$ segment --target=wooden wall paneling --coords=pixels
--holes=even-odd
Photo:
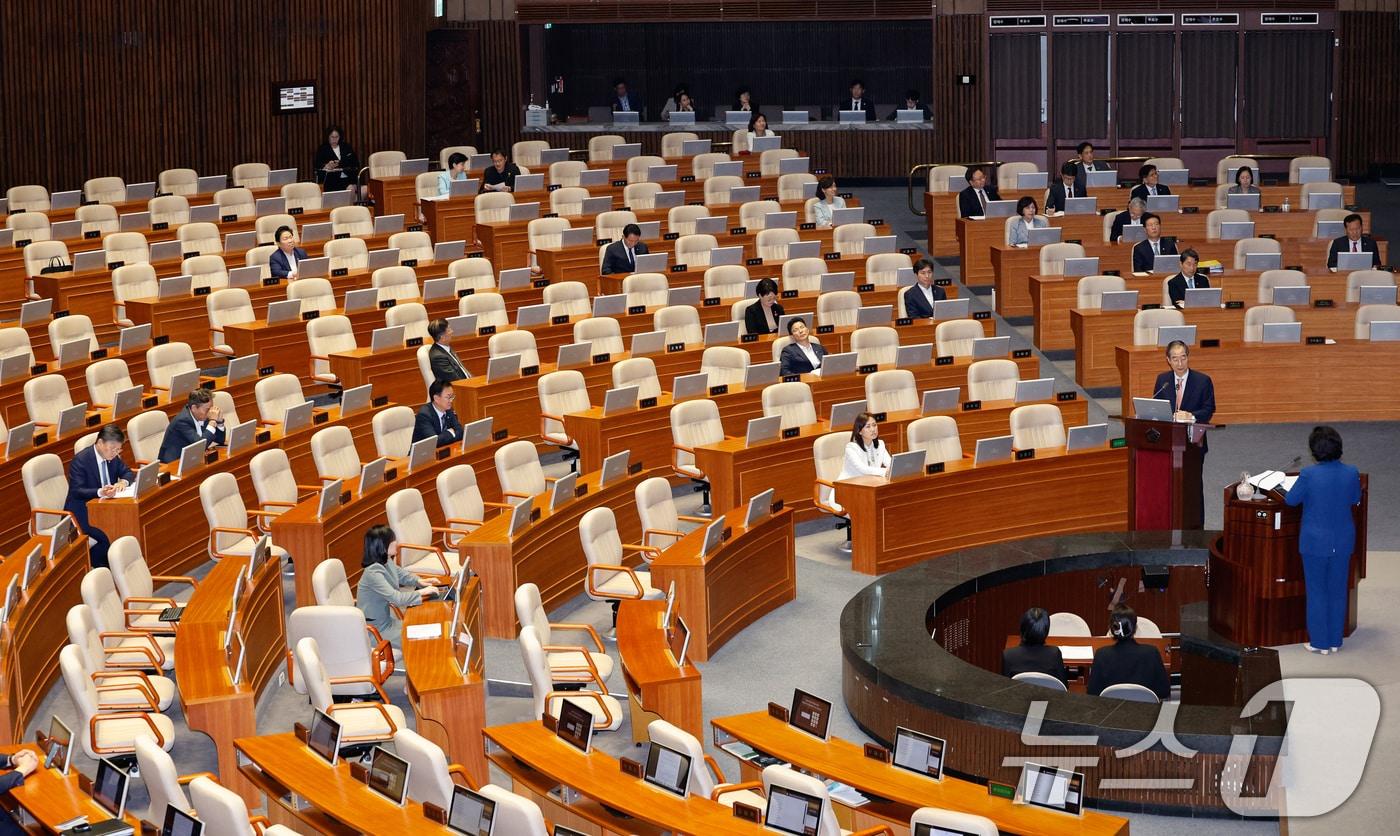
[[[986,39],[984,32],[983,17],[979,14],[938,15],[935,19],[931,105],[934,111],[935,129],[932,158],[919,162],[953,162],[978,160],[986,153],[986,128],[981,91],[985,89],[986,81],[982,72]],[[975,76],[973,85],[959,85],[958,76],[962,74]]]
[[[500,148],[509,153],[510,145],[519,139],[525,102],[523,90],[523,56],[519,27],[514,21],[481,21],[477,25],[481,34],[481,68],[482,132],[486,148]]]
[[[466,144],[481,148],[481,139],[477,125],[480,117],[482,80],[480,50],[480,31],[475,28],[436,29],[428,34],[425,85],[425,141],[430,159],[436,159],[438,150],[448,146]]]
[[[1335,162],[1341,174],[1354,176],[1367,174],[1371,165],[1380,162],[1400,163],[1400,138],[1393,127],[1400,121],[1400,78],[1382,68],[1393,67],[1396,55],[1400,53],[1400,12],[1348,11],[1339,13],[1337,74],[1334,88],[1335,140]]]

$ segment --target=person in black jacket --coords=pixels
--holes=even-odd
[[[779,289],[776,281],[771,278],[764,278],[759,280],[755,288],[757,300],[744,309],[744,333],[749,334],[774,334],[778,332],[778,323],[785,312],[782,306],[777,303]]]
[[[91,526],[89,522],[87,503],[95,498],[111,498],[134,478],[133,472],[122,460],[120,455],[126,439],[124,431],[115,424],[108,424],[99,430],[96,442],[74,455],[68,468],[68,489],[63,508],[72,515],[76,524],[92,541],[89,547],[89,557],[92,568],[106,567],[110,538],[101,530]]]
[[[959,217],[985,217],[987,202],[1000,199],[996,186],[988,184],[986,170],[979,166],[968,167],[965,177],[969,185],[958,194]]]
[[[810,332],[803,317],[794,317],[788,321],[787,331],[792,340],[780,353],[780,374],[784,376],[811,373],[819,369],[823,358],[828,352],[819,342],[811,338]]]
[[[481,189],[488,191],[500,191],[509,192],[513,191],[515,179],[520,173],[518,166],[509,160],[503,151],[496,150],[491,153],[492,165],[487,167],[483,172]]]
[[[918,91],[913,89],[908,89],[905,94],[904,103],[891,111],[888,117],[889,122],[898,120],[898,110],[917,110],[922,112],[922,121],[928,121],[932,119],[932,114],[929,108],[922,104],[920,95]]]
[[[1142,216],[1145,238],[1135,244],[1132,251],[1134,272],[1151,272],[1154,268],[1156,254],[1177,255],[1175,239],[1161,236],[1161,218],[1153,213],[1147,213]]]
[[[1088,196],[1087,171],[1096,171],[1111,170],[1111,165],[1094,161],[1095,148],[1089,141],[1083,141],[1076,146],[1077,159],[1071,162],[1076,166],[1076,194],[1082,196]]]
[[[167,425],[157,457],[162,464],[178,461],[184,448],[202,439],[208,445],[221,445],[226,442],[225,421],[218,408],[212,405],[213,393],[205,388],[195,388],[189,392],[187,406]]]
[[[40,764],[37,754],[29,749],[22,749],[10,755],[0,755],[0,769],[12,770],[0,776],[0,794],[7,794],[15,788],[23,784],[25,777],[37,770]],[[0,810],[0,836],[23,836],[28,832],[19,825],[7,811]]]
[[[455,395],[451,383],[441,380],[435,380],[429,387],[430,401],[418,409],[411,441],[416,442],[426,438],[437,437],[437,447],[447,446],[462,439],[462,426],[453,409]]]
[[[1086,690],[1091,695],[1098,695],[1108,686],[1120,684],[1137,684],[1152,690],[1162,701],[1170,697],[1170,681],[1159,651],[1155,646],[1138,644],[1133,637],[1137,629],[1137,616],[1130,607],[1121,604],[1115,607],[1111,615],[1110,633],[1116,640],[1114,644],[1095,652]]]
[[[428,333],[434,342],[428,352],[431,372],[435,380],[450,383],[456,380],[466,379],[471,376],[454,352],[450,343],[454,332],[446,319],[439,318],[432,321],[428,327]]]
[[[635,223],[629,223],[623,227],[622,240],[611,243],[605,248],[601,272],[604,275],[635,273],[635,255],[650,253],[647,245],[641,241],[641,227]]]
[[[343,140],[343,134],[339,126],[333,125],[327,129],[325,141],[318,149],[315,155],[313,166],[317,182],[322,183],[324,191],[342,190],[353,186],[356,182],[361,166],[353,148]]]
[[[1037,672],[1056,677],[1062,682],[1068,681],[1060,649],[1056,646],[1044,644],[1050,628],[1050,616],[1044,608],[1034,607],[1026,611],[1020,622],[1021,643],[1016,647],[1004,649],[1002,661],[1002,674],[1008,677],[1027,672]]]
[[[299,262],[309,259],[308,252],[297,245],[295,233],[289,226],[280,226],[273,237],[277,247],[269,257],[269,270],[272,277],[294,280],[299,277]]]
[[[1179,308],[1184,307],[1185,293],[1187,289],[1210,288],[1209,278],[1196,270],[1199,259],[1197,252],[1193,248],[1189,248],[1180,254],[1181,271],[1169,279],[1167,285],[1169,300],[1174,307]],[[1147,242],[1140,242],[1139,246]]]
[[[837,112],[835,116],[839,122],[839,111],[864,110],[867,122],[874,122],[877,118],[873,102],[866,96],[863,81],[859,79],[853,79],[850,84],[850,96],[835,108]]]
[[[1122,238],[1124,227],[1132,225],[1142,225],[1143,217],[1146,212],[1146,200],[1139,198],[1131,198],[1126,210],[1117,214],[1112,222],[1109,242],[1117,242]]]
[[[946,291],[935,283],[933,261],[922,257],[913,266],[916,283],[903,291],[903,297],[906,315],[915,319],[934,317],[934,302],[946,299]]]
[[[1076,185],[1076,177],[1077,169],[1075,163],[1066,161],[1060,168],[1061,181],[1050,186],[1045,209],[1047,215],[1065,211],[1067,198],[1075,197],[1085,197],[1086,193]]]
[[[1372,254],[1372,267],[1379,267],[1381,263],[1375,239],[1362,233],[1363,221],[1361,215],[1353,212],[1344,218],[1345,234],[1333,240],[1329,250],[1327,267],[1334,272],[1337,268],[1338,256],[1341,252],[1359,252]]]
[[[1149,196],[1170,195],[1172,191],[1165,185],[1158,185],[1159,176],[1157,166],[1150,164],[1144,164],[1139,171],[1140,184],[1132,189],[1129,197],[1141,197],[1145,202]]]

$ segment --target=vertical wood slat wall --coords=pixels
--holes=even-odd
[[[513,21],[493,21],[476,22],[481,34],[481,50],[482,132],[486,148],[503,150],[509,154],[511,144],[520,139],[523,120],[525,60],[521,43],[520,27]]]
[[[981,77],[985,47],[984,20],[981,14],[957,14],[935,16],[935,29],[932,109],[935,127],[934,154],[932,159],[920,162],[947,162],[974,161],[983,158],[987,144],[981,90],[985,89],[987,80]],[[974,85],[958,84],[958,75],[974,75]]]
[[[1337,114],[1333,143],[1335,162],[1341,172],[1364,176],[1372,164],[1380,162],[1400,163],[1400,135],[1395,128],[1400,122],[1400,80],[1394,72],[1396,56],[1400,54],[1400,12],[1344,11],[1339,13],[1337,73],[1334,85],[1333,112]]]
[[[0,187],[33,183],[56,189],[76,189],[89,177],[119,175],[131,182],[154,179],[165,168],[191,167],[205,174],[227,173],[237,163],[259,161],[278,167],[298,167],[301,178],[309,178],[312,158],[327,123],[340,123],[362,159],[375,150],[403,150],[411,156],[424,154],[424,45],[428,20],[420,0],[391,0],[364,4],[322,0],[241,0],[231,3],[142,0],[47,0],[0,4]],[[317,84],[317,112],[282,116],[273,111],[273,83],[313,79]]]

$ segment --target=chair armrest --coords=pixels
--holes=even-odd
[[[152,581],[157,581],[163,583],[183,583],[188,585],[193,588],[197,588],[198,582],[195,578],[188,576],[158,575],[152,575]]]
[[[703,759],[705,763],[709,768],[715,780],[717,786],[724,784],[724,776],[716,760],[710,754],[704,754]]]
[[[97,727],[100,722],[120,720],[141,720],[147,724],[158,745],[163,748],[166,742],[158,727],[149,714],[137,711],[125,711],[103,714],[94,714],[90,719],[89,739],[92,743],[92,749],[99,754],[113,753],[118,755],[126,750],[114,749],[102,749],[97,746]]]
[[[381,702],[360,702],[358,703],[350,703],[334,704],[329,707],[329,712],[332,716],[339,711],[354,710],[360,710],[373,707],[378,710],[389,728],[395,732],[399,729]],[[378,739],[379,738],[362,738],[348,737],[341,741],[352,743]],[[372,681],[367,677],[362,679]]]
[[[222,533],[233,534],[240,534],[255,541],[259,538],[249,529],[243,528],[219,527],[214,527],[210,529],[208,544],[208,550],[211,554],[221,558],[225,557],[236,556],[229,553],[224,553],[217,548],[217,535]]]
[[[254,827],[258,836],[262,836],[272,825],[271,821],[266,816],[258,815],[250,815],[249,820],[249,824]]]
[[[595,595],[599,594],[594,585],[594,578],[597,571],[605,571],[619,572],[627,575],[634,585],[636,592],[634,598],[639,600],[645,595],[645,590],[633,570],[629,567],[618,565],[595,564],[588,566],[587,583],[588,590]]]
[[[742,791],[757,791],[761,796],[763,793],[763,782],[760,780],[730,784],[722,784],[715,787],[711,795],[711,799],[717,801],[720,796],[727,793]]]
[[[698,516],[686,515],[678,515],[677,520],[707,524],[708,524],[714,521],[708,518]]]
[[[294,486],[298,491],[319,492],[323,486],[317,486],[297,484]],[[269,505],[275,504],[270,502],[264,504]]]
[[[551,700],[557,698],[572,698],[576,699],[591,697],[597,702],[605,718],[604,727],[612,727],[614,719],[601,693],[592,691],[551,691],[546,697],[546,708]],[[595,729],[599,724],[595,721]]]
[[[471,776],[462,764],[448,764],[448,770],[449,776],[459,776],[466,787],[475,791],[479,789],[479,786]]]
[[[668,536],[679,539],[685,536],[683,532],[665,529],[656,529],[644,528],[642,531],[642,541],[649,541],[651,536],[656,535],[661,535]]]
[[[598,653],[605,653],[603,641],[593,626],[589,624],[578,623],[551,622],[550,627],[552,631],[570,631],[587,632],[590,636],[595,644]]]
[[[187,785],[195,779],[205,777],[218,784],[218,777],[212,773],[208,772],[200,772],[186,775],[178,776],[176,781],[181,785]]]
[[[625,543],[620,545],[624,552],[631,551],[637,552],[651,556],[644,558],[649,562],[662,554],[660,549],[656,547],[638,544],[627,544]]]
[[[894,836],[892,829],[886,825],[878,825],[853,832],[850,836],[875,836],[878,834],[885,834],[885,836]]]
[[[134,690],[139,691],[146,702],[150,711],[159,711],[159,700],[154,688],[146,674],[141,671],[96,671],[91,676],[98,693],[127,691]],[[101,680],[114,678],[138,681],[122,684],[104,685],[98,684]],[[130,705],[103,705],[99,699],[98,710],[116,710],[129,709]]]
[[[328,678],[329,684],[334,685],[359,683],[368,684],[372,686],[381,698],[382,702],[387,703],[389,700],[379,684],[372,676],[356,675],[355,676],[333,677]]]
[[[157,644],[152,641],[149,634],[141,632],[129,631],[116,631],[114,632],[99,632],[99,638],[103,643],[103,654],[110,655],[133,653],[145,656],[151,663],[149,667],[159,669],[164,666],[165,658],[163,652]],[[119,639],[132,638],[142,639],[145,643],[139,646],[129,646],[109,647],[105,645],[106,640],[113,638]],[[114,662],[108,659],[104,666],[131,667],[133,663]],[[145,664],[138,667],[147,667]]]
[[[489,508],[508,509],[512,509],[514,506],[509,503],[489,501],[483,501],[483,506]]]
[[[477,520],[466,518],[449,518],[445,521],[450,524],[446,527],[435,529],[455,533],[470,533],[454,527],[453,524],[464,524],[478,526],[484,524],[484,520]]]
[[[581,646],[563,645],[547,645],[541,647],[547,653],[578,653],[585,663],[581,665],[559,666],[554,666],[550,668],[551,673],[563,672],[570,673],[579,673],[588,672],[591,678],[601,689],[606,690],[600,674],[587,649]]]
[[[416,544],[401,542],[399,545],[401,555],[404,548],[431,553],[436,557],[443,570],[442,574],[447,575],[451,575],[451,570],[440,547],[429,545]]]
[[[534,496],[521,493],[508,491],[503,491],[501,495],[508,497],[516,497],[529,500]],[[514,508],[513,504],[506,503],[509,507]]]
[[[371,653],[372,677],[381,684],[394,673],[395,657],[392,645],[382,637],[377,628],[367,624],[366,629],[375,643]],[[402,614],[398,616],[402,621]]]

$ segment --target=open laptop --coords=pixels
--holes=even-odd
[[[920,408],[923,415],[948,412],[958,408],[960,392],[956,386],[941,389],[924,391]]]
[[[1360,270],[1372,268],[1374,263],[1374,253],[1366,252],[1354,252],[1345,251],[1337,254],[1337,270],[1344,271]]]
[[[178,464],[177,477],[183,478],[191,474],[204,465],[204,455],[207,449],[207,441],[200,439],[182,448]]]
[[[521,355],[516,353],[489,358],[486,377],[488,383],[519,376]]]
[[[1251,211],[1259,211],[1261,204],[1261,194],[1257,193],[1246,193],[1244,194],[1227,194],[1227,208],[1231,209]]]
[[[226,436],[228,452],[230,456],[252,447],[255,442],[257,419],[249,419],[230,428]]]
[[[1171,400],[1165,399],[1133,397],[1133,402],[1135,418],[1145,420],[1172,421],[1172,415]]]
[[[1220,224],[1220,240],[1239,240],[1254,236],[1255,223],[1251,221],[1227,221]]]
[[[1032,246],[1040,246],[1060,242],[1063,230],[1061,227],[1046,227],[1042,228],[1036,227],[1027,231],[1028,244]]]
[[[1012,458],[1012,435],[980,439],[976,443],[974,458],[974,464],[979,465],[1008,460]]]
[[[320,492],[318,506],[318,518],[324,518],[339,507],[340,499],[343,489],[343,480],[338,479],[324,485]]]
[[[550,305],[541,303],[542,304],[523,305],[517,309],[516,327],[521,329],[547,324],[550,319]]]
[[[88,405],[84,402],[66,408],[61,411],[58,419],[56,437],[66,437],[84,428]]]
[[[1126,290],[1122,291],[1106,291],[1100,295],[1100,310],[1106,312],[1136,310],[1138,306],[1139,290]]]
[[[556,365],[557,369],[568,369],[589,365],[592,357],[592,343],[588,342],[572,343],[560,346],[557,354]]]
[[[1400,340],[1400,321],[1390,321],[1372,320],[1369,327],[1368,338],[1372,341],[1395,341]]]
[[[1064,213],[1070,215],[1093,214],[1097,212],[1097,197],[1072,197],[1066,199]]]
[[[925,451],[919,450],[898,453],[892,456],[887,478],[891,482],[922,474],[924,470],[926,456]]]
[[[667,265],[668,253],[662,252],[641,254],[635,256],[635,272],[663,272]]]
[[[863,254],[867,256],[878,254],[892,253],[896,251],[896,236],[890,235],[885,235],[881,236],[868,236],[863,239]]]
[[[1244,269],[1250,271],[1261,271],[1282,268],[1282,254],[1277,252],[1246,252]]]
[[[1217,308],[1221,307],[1223,289],[1218,287],[1210,288],[1186,288],[1184,299],[1184,307],[1189,309],[1196,308]]]
[[[1010,336],[1005,336],[974,338],[972,357],[975,360],[1006,357],[1010,352]]]
[[[605,393],[603,405],[603,413],[605,417],[611,415],[636,408],[638,400],[639,386],[633,385],[609,389]]]
[[[836,208],[832,210],[832,226],[837,227],[848,224],[864,222],[864,206],[854,207]]]
[[[365,464],[362,469],[358,486],[357,495],[362,497],[383,483],[387,461],[387,457],[379,457]]]
[[[752,446],[777,439],[781,428],[781,417],[776,415],[750,419],[747,425],[745,440],[746,446]]]
[[[548,507],[551,513],[557,510],[574,498],[574,492],[578,477],[576,473],[571,472],[554,481],[550,487],[550,498]]]
[[[747,504],[745,523],[746,528],[752,527],[766,518],[772,513],[771,508],[775,492],[774,488],[769,488],[750,498]]]
[[[1183,325],[1179,326],[1161,326],[1158,330],[1158,347],[1164,347],[1176,340],[1180,340],[1189,346],[1196,345],[1196,325]]]
[[[187,275],[159,278],[158,283],[157,298],[162,300],[190,296],[192,291],[192,277]]]
[[[1397,288],[1393,285],[1363,285],[1358,288],[1358,304],[1362,305],[1375,304],[1397,304]]]
[[[1156,213],[1176,213],[1179,209],[1179,195],[1162,195],[1148,195],[1147,200],[1147,210]]]
[[[1054,378],[1040,378],[1028,380],[1017,380],[1015,388],[1014,401],[1018,404],[1052,400],[1054,393]]]
[[[674,377],[672,384],[672,400],[677,403],[691,398],[707,396],[708,390],[708,374],[704,372],[693,373]]]
[[[932,360],[934,345],[930,343],[921,343],[910,345],[902,345],[898,347],[896,358],[896,367],[903,369],[907,368],[912,369],[927,366]]]
[[[365,384],[360,386],[350,388],[343,391],[341,399],[341,416],[343,417],[354,414],[369,408],[371,402],[372,390],[372,384]]]
[[[401,325],[374,329],[371,335],[371,354],[377,354],[383,352],[403,348],[405,327]]]
[[[81,338],[62,343],[59,347],[57,357],[60,366],[65,367],[80,363],[89,358],[90,341],[86,338]]]
[[[113,399],[113,418],[124,417],[141,409],[143,390],[140,384],[117,391]]]
[[[495,801],[465,787],[455,786],[446,823],[449,830],[468,836],[498,836],[494,833]]]
[[[434,461],[437,441],[437,437],[432,436],[414,441],[410,447],[408,469],[409,473],[413,473]]]
[[[1152,272],[1162,274],[1173,274],[1178,272],[1181,264],[1179,255],[1173,254],[1158,254],[1154,256]]]
[[[490,440],[493,429],[493,418],[489,416],[465,424],[463,428],[463,451],[470,449]]]
[[[1081,277],[1099,274],[1099,259],[1096,255],[1089,257],[1071,257],[1063,260],[1063,275],[1070,277]]]
[[[630,460],[630,450],[623,450],[604,459],[601,470],[599,482],[600,489],[620,479],[625,478]]]
[[[119,334],[118,353],[125,354],[139,349],[148,348],[151,343],[151,324],[147,323],[122,328]]]
[[[1016,200],[994,200],[988,201],[984,217],[987,218],[1001,218],[1012,217],[1015,213]]]
[[[1042,171],[1033,171],[1031,172],[1018,172],[1016,176],[1016,189],[1021,190],[1033,190],[1037,189],[1042,190],[1048,188],[1048,172]]]
[[[828,379],[844,375],[855,374],[858,364],[858,356],[856,352],[850,352],[832,353],[825,356],[822,360],[822,365],[818,371],[821,378]]]
[[[1103,448],[1107,443],[1107,423],[1099,423],[1072,427],[1069,429],[1066,442],[1066,450],[1070,452]]]
[[[300,317],[301,311],[301,300],[294,299],[290,300],[280,300],[269,303],[267,310],[266,321],[268,325],[297,321]]]
[[[31,421],[16,426],[10,429],[8,439],[6,443],[6,458],[12,459],[32,448],[35,424]]]
[[[1266,343],[1296,343],[1301,342],[1302,336],[1301,332],[1302,322],[1289,322],[1265,323],[1262,327],[1261,342]]]
[[[1140,224],[1125,224],[1122,228],[1121,241],[1125,243],[1136,243],[1146,239],[1146,234],[1145,227]]]
[[[734,344],[739,342],[739,331],[741,323],[737,321],[709,323],[705,326],[703,341],[704,347],[718,346]]]
[[[780,367],[780,362],[767,362],[765,363],[755,363],[748,366],[745,372],[744,387],[748,389],[760,389],[768,385],[778,382]]]
[[[665,331],[649,331],[633,335],[629,352],[634,358],[663,352],[665,348]]]
[[[312,401],[305,401],[285,410],[283,421],[283,437],[310,425],[312,416],[313,406]]]

